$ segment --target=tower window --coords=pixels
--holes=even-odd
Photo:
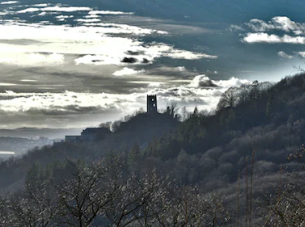
[[[151,100],[154,101],[154,99]]]
[[[153,104],[154,107],[157,105]]]

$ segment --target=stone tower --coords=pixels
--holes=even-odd
[[[147,95],[147,113],[157,113],[157,96],[155,95]]]

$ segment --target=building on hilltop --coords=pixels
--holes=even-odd
[[[82,131],[81,135],[69,135],[65,136],[65,140],[60,142],[55,143],[53,144],[58,144],[62,142],[75,143],[89,142],[98,140],[102,140],[108,135],[112,133],[109,128],[104,128],[100,127],[102,128],[86,128],[86,129]]]
[[[105,137],[106,136],[112,133],[108,128],[102,127],[100,128],[86,128],[86,129],[82,131],[81,136],[83,141],[93,141],[99,139],[104,139]]]
[[[155,95],[147,95],[147,113],[156,113],[158,112],[157,107],[157,96]]]
[[[82,142],[82,140],[81,136],[77,135],[66,135],[65,138],[65,142],[71,143],[75,143]]]

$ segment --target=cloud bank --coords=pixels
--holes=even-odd
[[[192,60],[207,59],[216,59],[218,56],[201,53],[197,53],[179,49],[175,49],[174,47],[164,43],[145,43],[133,38],[109,36],[109,35],[128,34],[133,34],[139,36],[155,34],[165,34],[164,32],[151,29],[144,29],[134,26],[118,24],[100,23],[94,26],[86,26],[87,22],[93,19],[75,19],[80,22],[86,22],[85,25],[73,27],[65,25],[57,25],[27,24],[18,22],[10,21],[4,24],[0,24],[0,47],[1,48],[0,59],[0,63],[27,65],[31,62],[37,64],[48,61],[52,64],[62,62],[65,57],[61,55],[75,55],[74,64],[104,65],[111,64],[117,65],[132,64],[147,64],[152,63],[155,59],[163,57],[178,59]],[[73,16],[56,16],[56,19],[63,21]],[[10,40],[10,42],[1,42],[3,40],[5,41]]]

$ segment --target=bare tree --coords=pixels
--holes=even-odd
[[[56,219],[57,223],[69,226],[88,227],[94,220],[113,199],[114,195],[119,188],[116,182],[116,177],[112,178],[110,176],[108,168],[102,166],[100,162],[98,164],[85,167],[78,167],[75,172],[72,173],[69,179],[65,179],[61,184],[54,184],[54,187],[57,194],[57,209],[58,211]]]
[[[159,179],[155,172],[151,173],[153,174],[147,175],[141,179],[139,179],[133,174],[125,183],[121,185],[120,189],[107,208],[105,212],[106,217],[110,220],[111,226],[115,226],[119,227],[136,225],[141,226],[151,226],[154,221],[154,217],[162,211],[162,207],[158,201],[163,197],[165,188],[164,187],[164,181]]]

